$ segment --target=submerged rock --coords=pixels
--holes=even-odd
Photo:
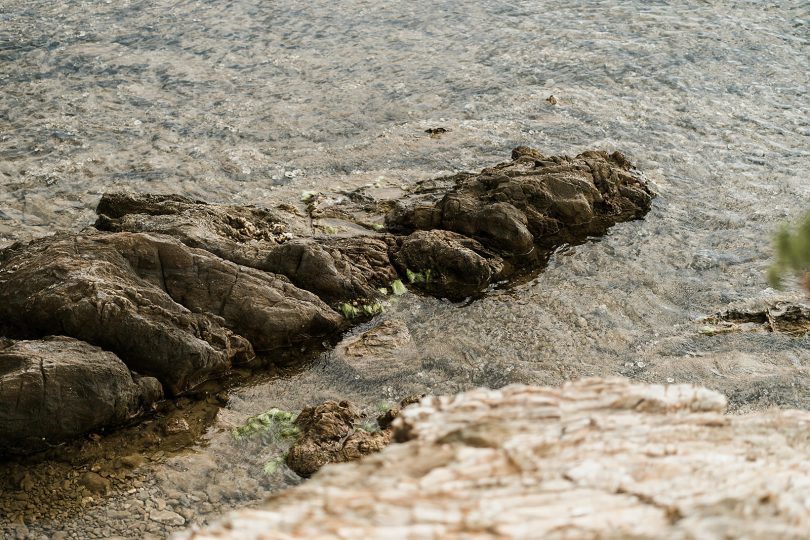
[[[23,341],[0,340],[0,453],[33,451],[53,446],[79,434],[120,423],[136,415],[162,397],[161,385],[154,378],[134,376],[117,356],[81,341],[65,337],[52,337],[41,340]]]
[[[753,538],[805,538],[810,527],[810,440],[807,435],[810,412],[777,410],[741,416],[725,416],[726,399],[719,393],[688,385],[643,385],[620,379],[586,379],[555,388],[511,386],[498,390],[479,389],[454,396],[423,398],[419,404],[405,409],[394,423],[397,439],[403,441],[354,463],[329,465],[304,484],[276,495],[261,508],[237,511],[201,531],[181,534],[174,538],[221,539],[358,537],[363,538]]]
[[[411,356],[417,354],[412,337],[405,322],[398,319],[389,319],[381,322],[377,325],[357,335],[346,337],[336,346],[335,353],[337,359],[351,367],[355,371],[356,376],[366,380],[373,379],[383,380],[395,375],[399,372],[404,357]]]

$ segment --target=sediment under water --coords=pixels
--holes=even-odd
[[[157,444],[131,478],[107,462],[128,448],[104,448],[85,464],[48,461],[38,465],[8,465],[0,494],[0,530],[5,535],[88,537],[162,535],[174,528],[214,518],[226,508],[248,504],[298,480],[285,470],[267,476],[261,469],[277,450],[234,441],[229,428],[270,407],[294,409],[328,398],[349,398],[371,409],[407,394],[453,392],[479,385],[498,386],[514,382],[553,384],[579,376],[620,374],[647,381],[696,382],[728,392],[734,408],[810,406],[810,340],[762,332],[703,335],[698,319],[732,304],[798,297],[798,288],[781,293],[769,289],[764,274],[771,256],[771,235],[778,224],[804,212],[810,199],[810,46],[810,13],[805,2],[744,2],[661,4],[642,2],[412,2],[400,4],[238,1],[227,3],[203,1],[54,2],[6,0],[0,8],[0,245],[91,224],[99,194],[112,189],[185,194],[209,201],[260,204],[297,203],[305,190],[330,192],[371,184],[381,190],[460,170],[475,170],[507,159],[511,147],[528,144],[552,155],[596,148],[624,151],[647,175],[659,197],[645,220],[617,225],[604,238],[555,253],[547,269],[521,285],[460,304],[408,294],[380,317],[403,319],[413,337],[413,352],[400,356],[387,378],[368,379],[324,352],[308,360],[304,369],[265,376],[229,389],[229,398],[192,449],[177,454]],[[123,474],[120,489],[67,503],[61,497],[92,467]],[[450,130],[434,138],[423,131],[437,126]]]

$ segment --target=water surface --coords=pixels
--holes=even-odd
[[[272,452],[234,443],[226,428],[272,406],[295,409],[326,398],[351,398],[370,408],[405,395],[521,382],[547,384],[582,376],[620,374],[651,381],[698,382],[726,391],[739,411],[771,405],[810,408],[810,339],[761,333],[701,336],[699,318],[731,304],[797,296],[797,288],[781,294],[769,289],[763,273],[769,264],[772,232],[780,222],[798,217],[810,203],[810,13],[808,2],[488,1],[332,2],[238,1],[76,1],[4,0],[0,16],[0,245],[92,224],[99,195],[113,189],[184,194],[210,201],[267,205],[296,201],[305,190],[329,191],[366,185],[397,186],[460,170],[475,170],[507,159],[512,146],[530,145],[552,155],[596,148],[624,151],[648,176],[658,196],[646,220],[616,225],[606,237],[556,253],[547,270],[528,282],[466,305],[408,295],[382,315],[406,321],[417,352],[402,355],[390,378],[368,379],[325,353],[292,377],[272,377],[236,391],[197,453],[164,463],[153,488],[197,493],[216,481],[233,486],[228,504],[246,504],[295,479],[288,475],[262,477],[261,466]],[[437,139],[423,133],[434,126],[451,130]],[[67,520],[57,526],[81,531],[81,523]]]

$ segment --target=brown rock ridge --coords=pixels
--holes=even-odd
[[[131,369],[158,378],[169,394],[177,394],[215,374],[229,369],[232,365],[249,362],[254,356],[253,350],[283,346],[337,330],[343,319],[312,294],[294,287],[286,279],[229,262],[203,250],[193,249],[165,235],[99,233],[86,235],[59,235],[12,247],[0,253],[0,296],[6,300],[0,306],[0,318],[15,334],[35,337],[56,333],[72,336],[118,354]]]
[[[476,390],[449,397],[429,397],[403,411],[395,423],[395,437],[402,442],[357,462],[327,466],[307,483],[276,495],[261,508],[234,512],[218,524],[201,531],[179,534],[176,538],[210,539],[339,538],[708,538],[805,538],[810,526],[810,412],[780,410],[741,416],[725,416],[725,397],[699,386],[633,384],[624,379],[586,379],[556,388],[512,386],[497,390]]]
[[[357,193],[328,208],[319,208],[316,213],[361,222],[369,221],[369,214],[384,214],[388,232],[345,237],[313,236],[303,218],[290,211],[207,204],[174,195],[105,194],[98,205],[96,227],[102,230],[163,233],[237,263],[288,277],[293,284],[314,293],[332,306],[358,299],[373,300],[397,278],[407,279],[408,271],[427,277],[414,285],[437,296],[459,299],[479,292],[494,282],[506,279],[520,268],[544,263],[547,252],[566,242],[579,242],[592,235],[600,235],[617,222],[640,218],[650,210],[652,195],[641,176],[621,153],[587,152],[575,157],[545,155],[522,146],[513,150],[513,160],[475,174],[465,173],[418,184],[414,190],[393,204],[376,203]]]

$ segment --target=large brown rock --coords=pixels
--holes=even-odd
[[[512,386],[497,390],[475,390],[454,396],[422,398],[421,404],[404,409],[394,424],[397,438],[403,441],[357,462],[327,466],[305,484],[276,495],[261,508],[234,512],[220,523],[176,538],[212,539],[339,538],[662,538],[685,539],[700,538],[803,539],[810,528],[810,412],[780,410],[741,416],[725,416],[725,397],[701,387],[634,384],[622,379],[587,379],[555,388]]]
[[[162,397],[162,390],[157,380],[131,374],[125,364],[115,355],[83,342],[68,337],[50,337],[42,340],[24,341],[0,340],[0,453],[36,451],[60,443],[79,434],[120,423],[136,415]]]
[[[103,195],[97,208],[98,218],[95,227],[108,231],[157,232],[169,235],[192,247],[203,249],[238,264],[285,276],[298,287],[312,292],[328,303],[335,305],[360,298],[373,298],[378,295],[377,289],[388,285],[398,277],[388,260],[388,240],[384,237],[364,236],[360,238],[311,238],[300,217],[293,213],[241,206],[207,204],[175,195],[143,195],[123,193],[108,193]]]
[[[471,237],[505,255],[516,256],[528,254],[537,246],[548,249],[567,242],[578,242],[591,235],[600,235],[617,222],[640,218],[649,211],[652,195],[641,176],[620,153],[586,152],[573,158],[565,156],[545,156],[533,149],[518,147],[513,152],[513,161],[484,170],[479,174],[464,173],[445,178],[423,182],[386,217],[386,224],[394,232],[408,232],[418,230],[444,229]]]
[[[466,173],[421,183],[392,206],[390,202],[376,204],[363,195],[344,197],[332,205],[310,213],[309,219],[326,216],[361,222],[373,221],[373,212],[384,213],[389,232],[334,236],[314,235],[307,219],[295,213],[249,207],[208,204],[174,195],[105,194],[98,205],[96,228],[111,231],[156,232],[171,235],[189,246],[203,249],[239,264],[286,276],[294,285],[312,292],[334,307],[352,301],[372,301],[397,278],[407,281],[408,273],[431,277],[415,281],[412,285],[432,295],[460,299],[479,292],[523,268],[545,264],[547,252],[565,242],[579,242],[592,235],[601,235],[616,222],[640,218],[649,210],[652,196],[641,176],[620,153],[586,152],[576,157],[546,156],[523,146],[513,151],[513,160],[475,174]]]
[[[286,464],[299,475],[308,477],[328,463],[351,461],[384,448],[391,441],[391,429],[366,431],[360,426],[364,416],[349,402],[328,401],[316,406],[304,409],[296,418],[295,425],[300,430],[300,434],[286,456]]]
[[[132,370],[157,377],[169,393],[177,394],[215,374],[254,358],[252,343],[260,350],[283,346],[336,330],[343,319],[315,296],[278,277],[226,261],[203,250],[192,249],[173,239],[159,234],[96,234],[72,236],[61,235],[10,248],[0,254],[0,321],[19,335],[36,336],[58,333],[75,337],[117,353]]]

